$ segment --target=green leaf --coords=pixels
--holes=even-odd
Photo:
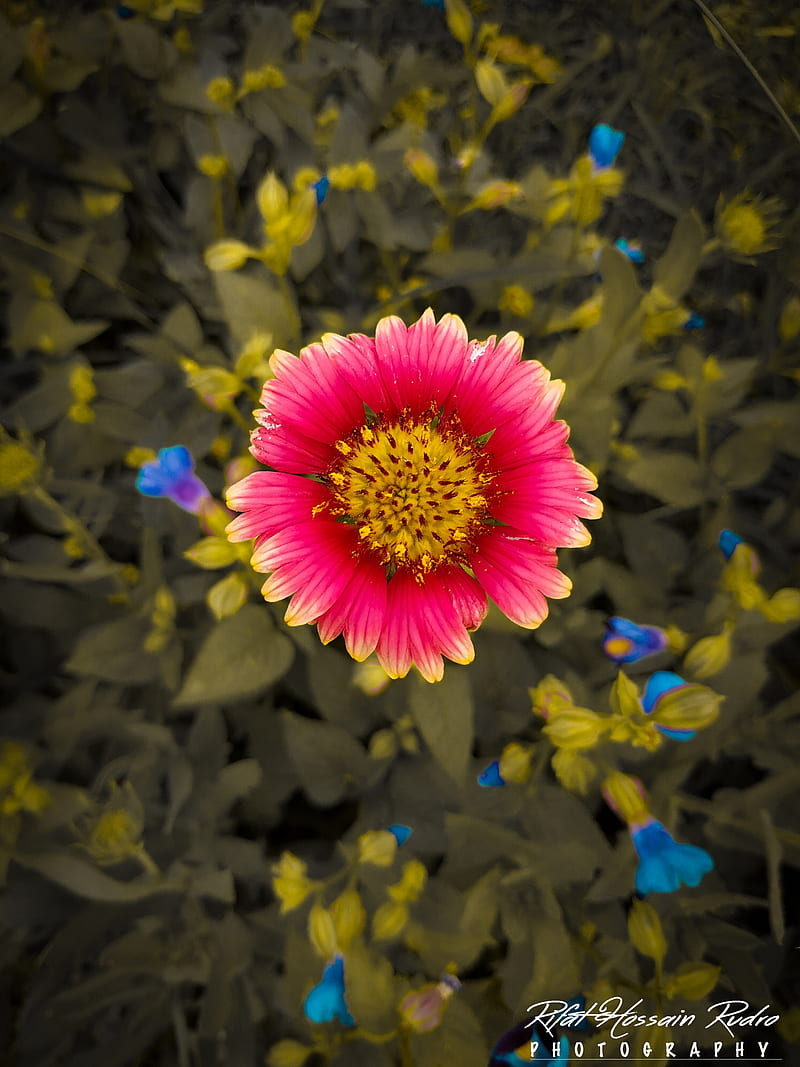
[[[292,333],[292,326],[285,302],[281,295],[266,276],[227,271],[214,273],[213,279],[222,308],[224,319],[235,341],[240,345],[246,344],[254,333],[261,332],[271,336],[275,345],[285,344]]]
[[[603,251],[599,266],[602,278],[603,298],[603,305],[601,321],[612,337],[622,328],[639,304],[641,294],[633,265],[625,255],[615,248],[608,248]]]
[[[653,273],[654,284],[658,285],[668,293],[676,303],[680,300],[689,289],[700,262],[705,236],[702,224],[693,210],[683,216],[676,224],[666,251],[654,264]]]
[[[359,941],[354,943],[345,955],[346,1002],[350,1011],[358,1026],[372,1033],[381,1033],[392,1029],[395,1022],[396,999],[393,966],[383,955]]]
[[[0,87],[0,136],[5,137],[9,136],[21,128],[31,123],[40,113],[42,105],[40,98],[32,93],[18,81],[13,81]]]
[[[767,426],[752,426],[733,433],[717,448],[711,459],[711,469],[727,488],[742,488],[754,485],[761,481],[769,470],[775,456],[775,433]]]
[[[34,871],[78,896],[96,901],[123,903],[141,900],[156,893],[167,891],[175,892],[181,888],[170,881],[156,880],[122,882],[112,878],[81,857],[64,853],[49,852],[21,854],[14,855],[14,861],[24,867]]]
[[[214,703],[232,703],[260,693],[283,675],[291,664],[294,653],[292,643],[284,634],[276,630],[266,609],[256,605],[245,605],[236,615],[223,619],[214,626],[203,642],[174,701],[174,707],[181,708]]]
[[[704,496],[700,466],[695,459],[687,454],[675,452],[655,452],[648,454],[643,454],[624,467],[624,478],[636,487],[675,507],[684,508],[692,507],[702,503]]]
[[[410,679],[409,709],[423,738],[437,762],[458,786],[464,781],[469,763],[474,734],[473,719],[473,702],[467,670],[448,664],[443,681],[435,684],[427,683],[415,675]]]
[[[321,806],[330,806],[337,803],[347,793],[349,786],[362,782],[371,766],[363,746],[342,728],[329,723],[308,719],[287,711],[282,713],[287,747],[300,777],[303,789],[313,802]]]
[[[127,617],[89,627],[83,631],[65,668],[72,673],[125,684],[142,684],[154,680],[158,674],[158,659],[143,650],[143,642],[150,625],[146,621]]]
[[[429,1033],[412,1034],[410,1038],[414,1067],[482,1067],[486,1067],[489,1054],[481,1027],[474,1013],[461,994],[456,993],[445,1003],[441,1025]]]

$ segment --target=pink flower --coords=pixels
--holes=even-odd
[[[592,494],[597,479],[572,458],[566,423],[552,419],[564,389],[538,361],[521,361],[523,339],[516,332],[482,342],[470,341],[461,318],[447,314],[437,323],[430,309],[409,329],[393,315],[378,322],[375,337],[327,335],[295,356],[278,349],[269,362],[274,375],[264,386],[250,451],[271,470],[255,472],[228,490],[228,504],[241,513],[227,528],[231,541],[255,540],[252,566],[269,576],[261,591],[269,602],[292,596],[285,618],[290,625],[316,623],[323,643],[341,634],[352,657],[361,661],[374,651],[391,677],[404,677],[413,664],[429,682],[443,677],[443,655],[459,663],[470,663],[474,654],[468,631],[478,628],[486,613],[488,595],[515,624],[537,627],[548,614],[547,598],[567,597],[571,582],[556,569],[556,548],[585,546],[591,539],[580,518],[598,518],[603,506]]]

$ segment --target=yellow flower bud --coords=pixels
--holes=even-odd
[[[465,210],[489,210],[506,205],[509,201],[522,199],[524,195],[522,188],[518,183],[504,180],[496,180],[485,185],[470,202]]]
[[[377,182],[377,174],[373,165],[368,160],[363,160],[356,163],[354,167],[354,184],[358,187],[366,191],[372,191],[376,188]]]
[[[235,99],[235,88],[231,78],[222,76],[213,79],[207,84],[205,92],[207,99],[211,102],[226,110],[232,109]]]
[[[602,793],[607,803],[617,815],[627,823],[635,823],[644,821],[648,815],[648,795],[639,779],[621,772],[615,771],[604,779],[602,786]]]
[[[731,656],[731,634],[733,627],[731,623],[727,623],[721,634],[707,637],[700,640],[692,647],[685,657],[684,664],[688,672],[698,678],[705,678],[710,677],[722,670],[729,663]]]
[[[542,730],[556,747],[566,749],[589,749],[596,745],[611,726],[609,720],[589,709],[576,707],[564,710],[553,716]]]
[[[582,795],[586,795],[589,786],[596,773],[596,766],[591,760],[580,752],[575,750],[560,749],[552,756],[551,765],[553,770],[561,784],[567,789]]]
[[[96,388],[94,384],[94,375],[91,367],[83,363],[76,363],[69,371],[69,386],[75,401],[79,403],[89,403],[96,397]]]
[[[182,358],[179,362],[187,377],[187,383],[203,402],[207,406],[213,410],[222,410],[238,395],[242,388],[242,383],[236,375],[222,367],[214,366],[202,366],[189,358]]]
[[[707,382],[712,382],[720,380],[724,377],[724,373],[717,359],[713,356],[708,356],[703,363],[701,372],[703,380]]]
[[[380,906],[373,915],[372,922],[372,930],[373,938],[377,941],[385,941],[392,940],[400,934],[407,924],[409,917],[409,909],[403,902],[389,901]]]
[[[40,468],[40,463],[36,455],[11,437],[0,439],[0,495],[5,495],[24,490],[33,485]]]
[[[653,959],[660,964],[666,954],[667,948],[666,940],[658,913],[652,905],[642,900],[634,899],[633,903],[628,915],[628,930],[630,941],[639,953]]]
[[[395,836],[387,830],[369,831],[361,835],[358,840],[358,859],[360,863],[366,863],[381,867],[390,867],[395,858],[398,846]]]
[[[330,908],[333,921],[336,940],[342,952],[346,952],[354,939],[363,931],[366,921],[366,913],[359,894],[355,889],[345,889],[334,901]]]
[[[273,889],[281,904],[280,913],[284,914],[299,906],[313,889],[315,884],[306,874],[307,867],[305,862],[289,852],[283,852],[277,864],[272,867],[273,876]]]
[[[265,221],[269,223],[281,220],[288,210],[289,200],[288,190],[274,172],[270,171],[261,181],[256,191],[256,201],[258,209]]]
[[[239,269],[248,259],[258,255],[257,250],[241,241],[233,239],[222,239],[209,246],[204,253],[204,262],[207,268],[212,271],[223,271]]]
[[[125,464],[129,467],[137,469],[145,463],[156,460],[156,452],[152,449],[138,446],[134,446],[128,450],[124,458]]]
[[[532,703],[532,711],[547,721],[554,715],[574,706],[573,698],[567,686],[553,675],[547,674],[535,688],[529,690]]]
[[[204,569],[217,569],[227,566],[236,560],[236,547],[225,538],[212,536],[201,539],[184,552],[184,557]]]
[[[213,585],[206,595],[206,602],[213,615],[217,620],[234,615],[246,602],[248,595],[248,587],[243,577],[238,573],[234,572]]]
[[[652,383],[656,388],[668,391],[676,391],[683,388],[689,388],[690,383],[684,376],[674,371],[668,370],[664,370],[657,373],[653,379]]]
[[[512,742],[505,746],[499,760],[499,773],[504,782],[523,783],[529,778],[531,761],[533,754],[533,750],[516,742]]]
[[[280,69],[271,64],[267,64],[258,69],[245,71],[242,81],[242,90],[246,93],[257,92],[267,88],[279,89],[286,85],[286,77]]]
[[[292,1039],[285,1039],[280,1041],[271,1048],[267,1056],[268,1067],[301,1067],[306,1061],[314,1050]]]
[[[427,881],[427,869],[419,860],[411,860],[404,865],[400,882],[388,887],[387,892],[391,899],[400,903],[413,903],[419,898]]]
[[[684,651],[688,642],[688,636],[676,626],[670,624],[664,629],[667,637],[669,650],[678,655]]]
[[[462,45],[468,44],[472,38],[473,30],[473,20],[470,12],[463,0],[445,0],[445,12],[447,24],[451,34]]]
[[[800,589],[792,588],[784,588],[778,590],[770,599],[758,604],[758,609],[770,622],[781,623],[793,622],[800,619]]]
[[[527,317],[532,311],[534,304],[534,298],[526,289],[519,285],[512,285],[506,287],[503,291],[499,304],[500,309],[506,309],[521,317]]]
[[[302,244],[312,235],[317,215],[317,204],[315,191],[310,188],[293,196],[287,223],[286,238],[293,247]]]
[[[684,963],[671,975],[665,984],[665,992],[670,999],[677,996],[690,1000],[699,1000],[708,995],[716,985],[721,971],[720,967],[701,961]]]
[[[387,688],[391,680],[389,676],[373,654],[365,660],[355,666],[353,673],[353,684],[367,695],[376,696]]]
[[[705,686],[692,683],[663,694],[659,699],[656,707],[649,717],[655,724],[670,729],[687,729],[698,730],[711,725],[719,715],[720,706],[724,698]]]
[[[203,154],[197,161],[197,167],[200,172],[206,176],[215,180],[220,180],[227,174],[229,168],[228,161],[223,155],[207,154]]]
[[[394,731],[389,728],[378,730],[370,739],[368,751],[370,758],[377,760],[389,759],[394,757],[397,753],[398,749],[398,740]]]
[[[123,194],[115,191],[100,193],[88,190],[82,190],[81,199],[84,208],[91,217],[97,219],[106,217],[114,213],[123,201]]]
[[[508,86],[504,95],[494,106],[491,118],[494,123],[505,121],[519,110],[527,98],[533,83],[527,79],[521,79]]]
[[[338,952],[337,938],[333,919],[328,909],[319,903],[315,903],[311,908],[308,916],[307,929],[309,939],[316,952],[325,960],[330,960]]]
[[[639,717],[642,712],[637,685],[620,669],[611,691],[610,698],[611,707],[615,714],[626,717]]]
[[[438,183],[438,170],[435,162],[429,155],[420,149],[409,148],[404,155],[404,163],[416,180],[425,186],[434,189]]]
[[[313,11],[300,11],[293,16],[291,22],[293,34],[302,42],[306,41],[310,36],[313,31],[316,21],[316,17]]]
[[[504,98],[508,90],[508,84],[502,70],[493,62],[487,59],[479,59],[475,67],[475,76],[478,88],[485,100],[493,107],[499,104]]]

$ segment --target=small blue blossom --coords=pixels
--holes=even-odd
[[[343,958],[339,955],[325,968],[321,981],[309,992],[304,1003],[304,1014],[313,1023],[322,1024],[338,1019],[344,1026],[355,1026],[354,1020],[349,1011],[345,999],[344,966]]]
[[[645,713],[650,714],[656,709],[662,696],[691,684],[672,671],[656,671],[646,682],[642,696],[642,706]],[[677,741],[688,741],[694,738],[696,731],[689,729],[663,727],[657,724],[656,727],[662,735]]]
[[[621,149],[626,135],[605,124],[598,124],[592,130],[589,137],[589,153],[596,169],[602,169],[609,168],[613,165]]]
[[[188,449],[180,444],[159,450],[156,460],[143,464],[139,471],[136,482],[136,489],[145,496],[156,497],[166,497],[185,510],[196,514],[210,494],[208,489],[194,473],[194,462]]]
[[[121,20],[129,20],[135,16],[136,12],[125,4],[119,4],[116,9],[117,17]]]
[[[603,645],[605,654],[616,663],[630,663],[668,648],[668,638],[666,633],[656,626],[639,625],[626,618],[614,616],[608,619]]]
[[[330,187],[330,182],[327,176],[323,176],[317,181],[312,184],[311,188],[315,190],[317,205],[321,205],[326,198]]]
[[[430,8],[436,8],[444,12],[444,0],[423,0],[423,6]]]
[[[739,545],[744,543],[743,539],[729,529],[725,529],[721,531],[718,540],[718,546],[726,560],[730,560],[735,550]]]
[[[615,241],[615,247],[634,263],[640,264],[644,262],[645,258],[644,253],[638,245],[634,244],[629,244],[624,238],[620,238]]]
[[[682,328],[685,330],[700,329],[706,326],[706,320],[700,315],[696,313],[692,313],[684,323]]]
[[[672,892],[677,890],[682,882],[691,887],[699,885],[703,875],[713,869],[713,859],[706,851],[696,846],[676,843],[670,834],[660,822],[651,817],[644,823],[630,825],[631,835],[634,846],[640,858],[635,881],[636,891],[642,894],[653,892]]]
[[[398,846],[402,846],[409,838],[413,831],[410,827],[400,824],[393,824],[387,828],[389,833],[393,835],[397,841]]]
[[[477,779],[479,785],[485,788],[506,786],[505,780],[501,777],[499,769],[499,760],[495,760],[487,766]]]

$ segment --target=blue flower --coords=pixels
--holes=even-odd
[[[477,779],[479,785],[484,788],[506,786],[505,780],[501,777],[499,769],[499,760],[495,760],[487,766]]]
[[[444,0],[423,0],[423,7],[436,8],[444,12]]]
[[[410,827],[400,824],[393,824],[386,829],[397,839],[398,846],[402,846],[409,838],[413,831]]]
[[[730,560],[734,552],[739,545],[744,543],[743,539],[729,529],[725,529],[721,531],[718,540],[718,546],[726,560]]]
[[[687,330],[698,329],[703,328],[706,324],[706,320],[700,315],[696,313],[691,313],[688,319],[684,323],[682,329]]]
[[[633,262],[639,264],[643,263],[645,259],[644,253],[638,245],[631,245],[623,238],[619,238],[615,243],[615,247],[619,250]]]
[[[592,130],[589,137],[589,153],[596,169],[603,169],[612,167],[622,147],[626,135],[605,124],[598,124]]]
[[[304,1003],[304,1014],[313,1023],[320,1024],[330,1022],[337,1018],[344,1026],[355,1026],[354,1020],[347,1007],[345,1000],[344,965],[342,956],[337,956],[325,969],[321,980],[308,994]]]
[[[699,884],[704,874],[708,873],[714,866],[712,857],[704,850],[696,846],[676,843],[670,834],[661,823],[651,817],[644,823],[630,826],[632,840],[640,859],[635,881],[636,891],[642,894],[653,892],[672,892],[678,889],[682,882],[693,887]]]
[[[608,618],[603,645],[605,654],[616,663],[629,663],[664,650],[669,644],[666,632],[657,627],[637,624],[623,617],[615,617]]]
[[[121,20],[129,20],[135,16],[136,12],[125,4],[119,4],[116,9],[117,17]]]
[[[317,205],[321,205],[326,198],[330,187],[330,182],[327,176],[324,176],[312,184],[311,188],[315,190]]]
[[[194,473],[194,462],[187,448],[181,445],[160,449],[156,460],[143,464],[139,471],[136,482],[136,489],[145,496],[156,497],[166,497],[185,510],[196,514],[210,494],[208,489]]]
[[[492,1051],[488,1067],[498,1067],[505,1065],[512,1067],[522,1067],[534,1063],[542,1067],[564,1067],[568,1064],[570,1047],[568,1040],[563,1036],[555,1037],[542,1033],[537,1027],[531,1028],[528,1023],[521,1023],[510,1030],[499,1040]],[[532,1040],[539,1045],[532,1060],[529,1054]],[[525,1056],[521,1057],[516,1050],[524,1047]],[[554,1059],[552,1052],[555,1045],[559,1053]]]
[[[667,694],[690,684],[674,672],[666,671],[656,671],[646,682],[642,696],[642,706],[645,713],[650,714],[655,710],[661,697]],[[675,741],[688,741],[694,738],[696,731],[689,729],[663,727],[657,724],[656,728],[665,736]]]

